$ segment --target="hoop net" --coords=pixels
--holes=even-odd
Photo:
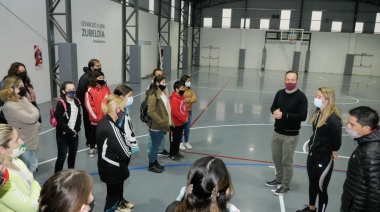
[[[302,29],[290,29],[286,30],[281,30],[281,41],[287,41],[291,43],[292,44],[296,43],[296,41],[298,41],[302,42],[303,40],[303,34],[304,30]]]

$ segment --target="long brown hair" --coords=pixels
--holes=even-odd
[[[3,81],[6,77],[13,76],[18,76],[19,72],[19,67],[22,66],[25,68],[26,78],[24,83],[26,87],[30,87],[33,88],[33,84],[32,86],[31,81],[28,75],[28,73],[24,64],[19,62],[16,62],[12,63],[8,71],[8,73],[5,77],[4,75]]]
[[[40,193],[39,206],[40,211],[45,212],[58,212],[62,211],[69,212],[79,212],[83,204],[88,204],[90,194],[92,193],[93,182],[92,179],[86,172],[74,169],[69,169],[67,170],[58,172],[48,179],[43,186]]]
[[[317,127],[320,127],[325,124],[326,121],[331,114],[335,113],[341,120],[342,124],[343,124],[342,118],[338,109],[336,108],[335,103],[335,91],[330,87],[320,87],[318,90],[323,94],[324,98],[328,100],[328,102],[327,104],[321,113],[321,117],[318,122]],[[320,113],[320,108],[316,108],[316,109],[313,114],[311,120],[311,124],[313,124],[313,123],[317,117],[318,113],[319,111]]]
[[[177,212],[207,212],[216,212],[225,211],[227,206],[227,201],[231,200],[234,190],[230,175],[224,163],[221,159],[210,156],[204,157],[194,162],[188,174],[187,190],[184,197],[175,210]]]
[[[15,76],[9,76],[8,78],[7,76],[3,82],[2,89],[0,92],[0,99],[5,102],[8,101],[18,102],[19,100],[17,96],[15,95],[14,90],[12,91],[9,89],[11,88],[15,89],[16,88],[22,83],[22,81],[19,77]]]

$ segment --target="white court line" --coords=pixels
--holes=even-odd
[[[307,155],[307,149],[306,151],[307,144],[308,144],[310,140],[308,140],[304,143],[303,148],[303,153],[306,153]]]
[[[250,126],[264,126],[273,125],[273,123],[268,123],[270,124],[244,124],[226,125],[221,125],[209,126],[201,127],[189,128],[193,130],[199,129],[212,128],[229,127],[233,127]],[[57,159],[58,158],[54,158],[46,161],[40,162],[39,165],[52,161]],[[53,128],[46,131],[40,133],[39,135],[45,134],[46,133],[55,129],[56,128]],[[136,138],[145,137],[149,135],[150,134],[143,134],[145,135],[136,136]],[[306,152],[302,152],[294,151],[297,153],[307,154],[306,150],[303,150]],[[84,148],[86,149],[78,150],[78,152],[80,152],[90,149],[88,148]],[[350,158],[345,156],[340,156],[338,157],[345,158]],[[310,126],[312,125],[308,125],[300,124],[303,126]],[[305,144],[304,145],[305,147]]]
[[[326,81],[330,81],[327,79],[322,77],[315,74],[312,75],[316,75],[315,76]]]
[[[307,152],[295,151],[295,153],[304,154],[309,154]],[[349,158],[351,157],[343,156],[338,156],[338,158],[350,159]]]
[[[279,199],[280,206],[281,210],[281,212],[286,212],[285,207],[283,196],[284,195],[278,195]],[[276,175],[276,170],[274,166],[269,166],[267,167],[274,168],[275,173]],[[274,195],[275,190],[271,189],[271,191],[273,194]],[[281,186],[276,187],[278,188]]]

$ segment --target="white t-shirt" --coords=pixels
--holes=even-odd
[[[70,104],[71,112],[69,120],[68,125],[70,129],[74,130],[74,129],[76,122],[78,113],[78,109],[76,105],[75,104],[74,100],[68,100],[66,101]]]

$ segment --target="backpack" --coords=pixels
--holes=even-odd
[[[50,109],[50,122],[53,127],[56,127],[57,125],[57,121],[54,115],[56,108],[55,109],[54,107]],[[68,116],[67,113],[67,109],[65,101],[62,99],[58,100],[61,101],[63,105],[64,109],[64,115],[65,113],[67,117]],[[78,100],[78,101],[80,105],[80,102],[78,98],[74,98]]]
[[[151,117],[150,118],[147,111],[148,109],[148,98],[146,97],[142,102],[140,106],[140,120],[144,123],[148,123],[150,121]],[[156,106],[157,108],[158,99],[156,99]]]

